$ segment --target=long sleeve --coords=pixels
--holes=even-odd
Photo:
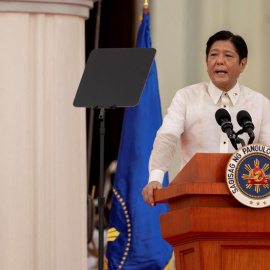
[[[149,182],[154,181],[158,181],[162,184],[164,175],[168,170],[174,156],[176,149],[177,144],[184,130],[185,112],[185,99],[181,91],[178,91],[174,97],[170,106],[167,114],[164,118],[163,123],[157,134],[156,138],[154,142],[153,149],[150,157],[149,166]]]

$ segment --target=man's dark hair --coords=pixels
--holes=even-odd
[[[248,56],[248,49],[246,43],[242,37],[238,35],[235,35],[229,31],[219,31],[208,39],[207,43],[206,52],[206,56],[208,57],[209,52],[214,42],[220,40],[230,40],[234,46],[239,56],[239,64],[243,58],[247,58]]]

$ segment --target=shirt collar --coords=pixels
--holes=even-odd
[[[218,88],[210,81],[209,85],[208,86],[208,92],[210,96],[214,103],[215,104],[217,104],[221,96],[224,92]],[[238,81],[233,88],[227,92],[228,95],[233,105],[235,105],[240,95],[240,87]]]

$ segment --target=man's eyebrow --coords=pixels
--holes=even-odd
[[[226,53],[230,53],[235,54],[235,52],[230,50],[225,50]]]
[[[233,54],[236,53],[230,50],[225,50],[225,53],[231,53]],[[215,51],[219,51],[219,49],[213,48],[215,49],[211,49],[209,53]]]
[[[208,52],[211,53],[209,52],[220,51],[217,49],[212,49]]]

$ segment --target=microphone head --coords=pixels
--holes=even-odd
[[[252,122],[252,119],[250,115],[247,111],[243,110],[242,110],[238,112],[237,117],[237,121],[240,126],[243,127],[244,123],[244,121],[248,121]]]
[[[221,108],[217,110],[215,114],[215,117],[218,124],[220,125],[222,124],[221,120],[225,118],[229,121],[231,121],[231,117],[227,110],[226,110],[222,108]]]

